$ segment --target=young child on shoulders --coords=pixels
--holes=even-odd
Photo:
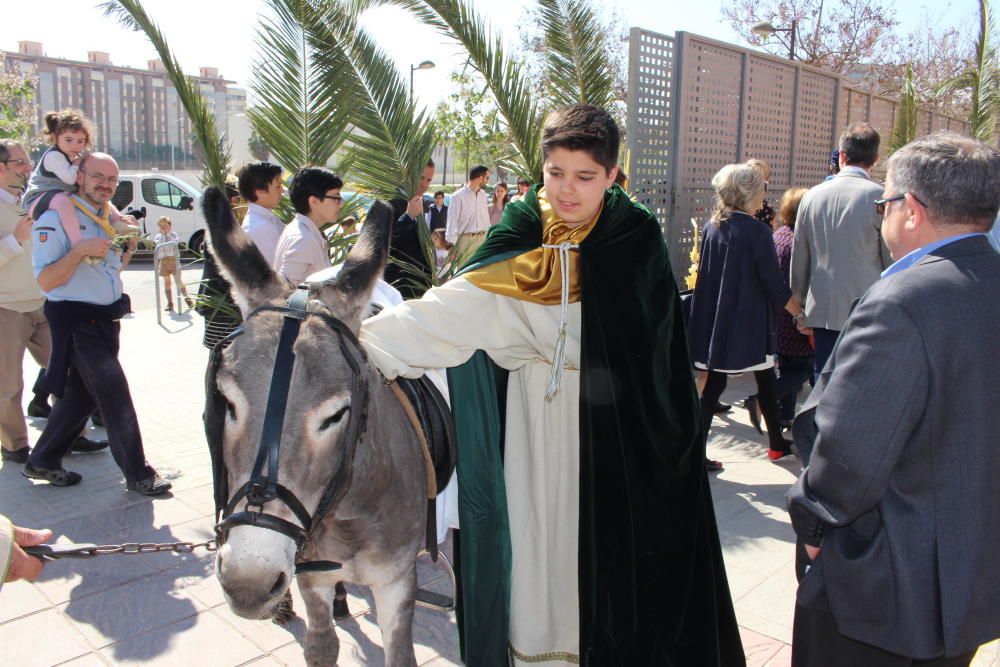
[[[69,197],[76,190],[79,167],[85,151],[92,148],[95,135],[93,123],[78,110],[66,109],[46,113],[44,134],[51,145],[44,153],[29,180],[23,199],[23,204],[35,221],[49,209],[56,211],[72,245],[79,243],[81,238],[73,200]],[[109,220],[116,231],[135,231],[134,220],[129,216],[122,216],[115,206],[109,202]]]

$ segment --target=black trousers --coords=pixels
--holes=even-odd
[[[793,632],[792,667],[967,667],[975,655],[975,650],[959,656],[920,660],[891,653],[879,648],[841,635],[837,630],[833,617],[830,613],[796,605]]]
[[[155,472],[146,462],[136,414],[125,375],[118,358],[120,323],[114,322],[114,340],[101,336],[97,328],[87,323],[80,324],[74,332],[70,349],[70,366],[63,398],[55,402],[46,425],[29,457],[31,466],[53,469],[62,467],[62,459],[71,449],[75,440],[96,408],[100,410],[108,435],[110,449],[113,457],[128,482],[136,482],[151,477]]]

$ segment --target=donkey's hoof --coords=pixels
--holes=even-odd
[[[335,598],[333,605],[333,618],[336,620],[343,620],[351,617],[346,598],[340,599]]]
[[[283,626],[295,616],[292,597],[289,590],[278,605],[272,618],[272,622],[278,625]]]

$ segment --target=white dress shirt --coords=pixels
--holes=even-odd
[[[466,185],[452,196],[449,206],[446,233],[446,240],[453,244],[457,242],[459,236],[463,234],[473,234],[487,231],[490,226],[490,219],[486,191],[481,188],[475,193]]]
[[[249,235],[264,257],[268,264],[273,264],[278,243],[285,226],[273,211],[251,201],[248,205],[247,213],[242,224],[243,230]]]
[[[276,273],[296,285],[306,280],[308,276],[330,266],[330,261],[326,238],[311,219],[302,214],[296,214],[295,218],[284,229],[278,242],[274,258],[273,267]]]

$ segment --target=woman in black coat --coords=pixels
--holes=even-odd
[[[698,277],[692,300],[688,331],[695,367],[707,371],[707,380],[701,396],[703,427],[707,438],[715,406],[727,385],[727,375],[753,372],[757,383],[759,404],[767,427],[771,460],[776,460],[790,453],[790,443],[781,436],[775,387],[774,358],[776,347],[774,310],[784,305],[798,323],[802,316],[802,305],[793,297],[779,267],[770,229],[750,214],[760,208],[765,190],[763,176],[749,164],[731,164],[719,171],[711,181],[716,193],[716,209],[703,234]]]

